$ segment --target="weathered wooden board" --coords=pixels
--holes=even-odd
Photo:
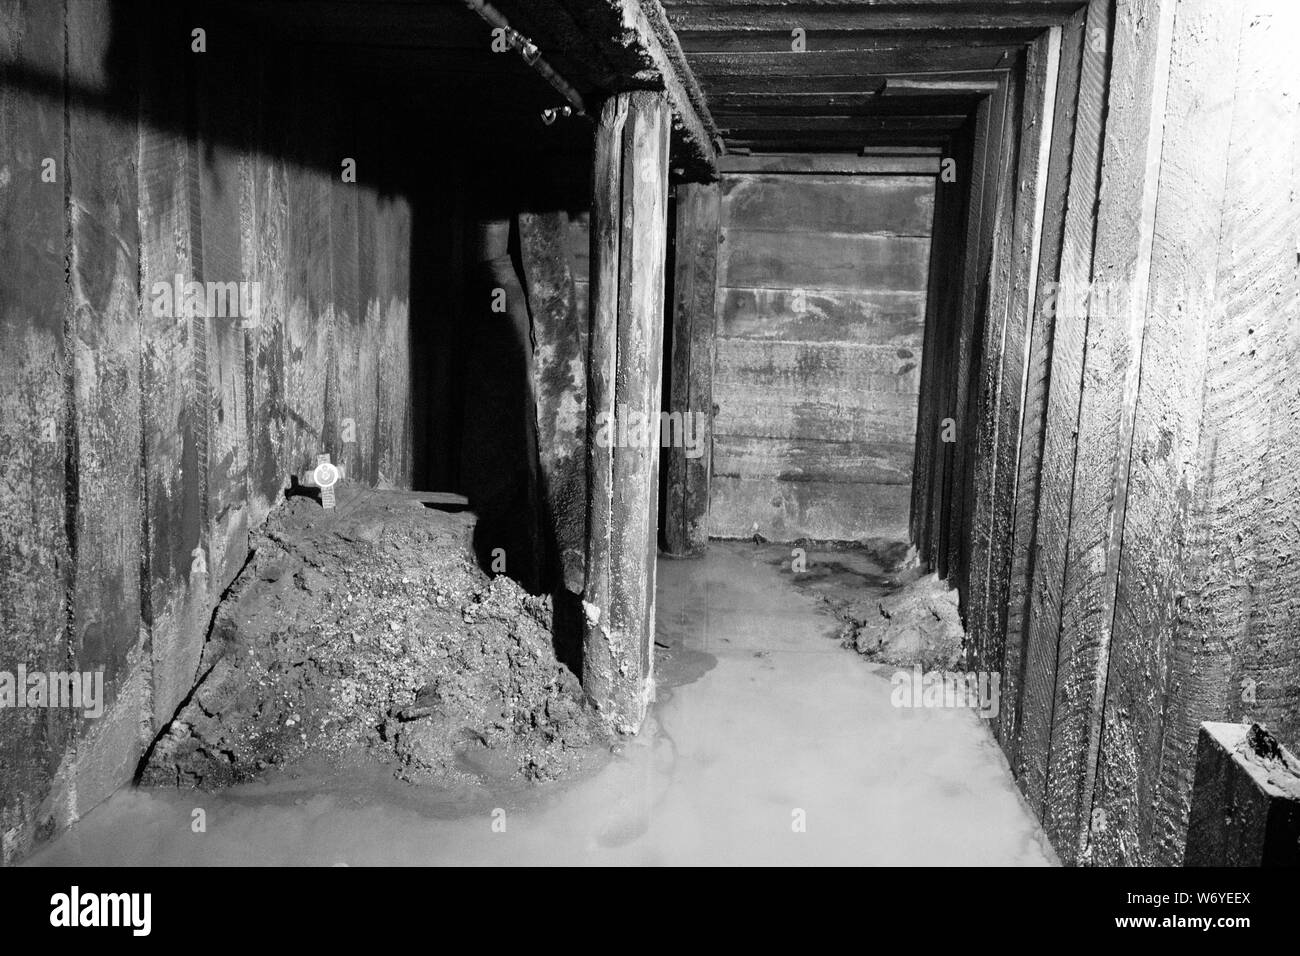
[[[1015,209],[1006,253],[1004,324],[999,333],[1001,366],[987,431],[990,469],[985,475],[979,512],[987,515],[987,547],[984,553],[983,582],[972,584],[972,596],[982,593],[983,609],[972,599],[970,616],[983,612],[983,626],[967,627],[975,636],[976,659],[981,669],[1001,673],[1003,701],[1015,701],[1019,687],[1020,644],[1015,646],[1008,661],[1005,644],[1010,569],[1015,542],[1013,521],[1018,490],[1017,481],[1031,331],[1034,318],[1050,155],[1055,124],[1054,106],[1059,68],[1061,30],[1053,27],[1028,47],[1015,176]],[[976,549],[978,554],[982,537],[977,534]]]
[[[713,474],[723,477],[742,478],[769,478],[790,481],[805,481],[907,485],[912,479],[912,444],[905,442],[831,442],[814,439],[785,439],[721,436],[713,441]]]
[[[1048,165],[1043,202],[1040,258],[1034,284],[1032,327],[1028,344],[1020,435],[1021,451],[1017,477],[1012,549],[1005,622],[1006,644],[1002,690],[1004,705],[999,711],[999,737],[1013,767],[1018,766],[1023,689],[1029,660],[1027,634],[1028,607],[1035,556],[1041,546],[1036,534],[1039,505],[1039,477],[1043,467],[1044,431],[1056,313],[1054,291],[1061,264],[1080,89],[1080,70],[1087,40],[1085,7],[1063,26]]]
[[[1107,677],[1136,402],[1154,226],[1160,151],[1172,32],[1173,4],[1167,0],[1120,0],[1117,11],[1092,280],[1119,292],[1120,307],[1093,307],[1089,314],[1065,582],[1056,697],[1052,728],[1045,825],[1064,861],[1075,862],[1086,849],[1092,810],[1104,696]]]
[[[597,130],[592,224],[593,312],[590,340],[591,366],[588,394],[592,431],[602,424],[595,415],[608,415],[622,407],[649,418],[660,411],[663,334],[663,296],[667,232],[669,113],[667,101],[659,94],[636,92],[609,99]],[[654,569],[657,552],[658,442],[643,448],[592,441],[588,490],[588,562],[584,595],[587,625],[584,639],[583,684],[614,728],[633,733],[641,724],[653,690]]]
[[[314,464],[318,454],[325,453],[327,382],[332,319],[330,265],[331,183],[323,169],[336,167],[322,131],[306,113],[295,114],[294,148],[313,165],[289,164],[287,171],[286,191],[288,212],[285,341],[286,462],[291,475],[301,475]],[[305,93],[319,76],[301,50],[295,53],[294,81]]]
[[[951,161],[949,168],[966,174],[935,178],[935,214],[927,296],[918,299],[918,308],[923,308],[922,381],[918,402],[916,439],[914,453],[910,535],[924,564],[938,570],[938,528],[944,522],[942,492],[949,447],[956,436],[943,427],[952,404],[951,375],[955,338],[962,320],[956,309],[960,287],[961,241],[965,232],[966,206],[970,196],[970,135],[967,131],[955,141],[945,161]]]
[[[153,722],[161,728],[193,685],[209,609],[205,558],[198,564],[194,551],[207,542],[202,526],[196,435],[191,321],[174,301],[178,275],[182,286],[192,280],[189,151],[181,123],[187,112],[186,87],[175,78],[184,74],[187,30],[181,18],[172,14],[141,38],[141,110],[139,171],[140,273],[143,294],[141,375],[148,570],[146,600],[151,636]]]
[[[908,348],[920,339],[924,327],[926,295],[922,292],[806,290],[739,288],[720,289],[718,334],[727,338],[809,343],[818,342],[832,343],[836,342]]]
[[[1105,114],[1109,88],[1109,52],[1112,24],[1111,0],[1091,0],[1084,29],[1090,41],[1082,48],[1074,139],[1070,160],[1070,177],[1060,261],[1041,461],[1033,573],[1029,598],[1023,686],[1019,721],[1021,741],[1013,767],[1026,798],[1041,813],[1046,794],[1051,727],[1054,714],[1063,587],[1070,527],[1070,513],[1087,319],[1086,310],[1074,306],[1075,290],[1086,289],[1091,278]]]
[[[792,178],[782,174],[725,175],[721,193],[730,234],[738,230],[775,231],[789,233],[849,233],[858,235],[929,237],[933,218],[933,177],[871,176],[855,177],[808,175]]]
[[[941,564],[941,571],[958,589],[964,605],[967,596],[971,538],[969,497],[973,484],[973,454],[975,447],[977,404],[975,378],[980,368],[989,275],[999,199],[998,183],[1008,126],[1012,120],[1012,89],[1009,81],[982,103],[976,117],[971,206],[962,271],[959,314],[964,318],[955,338],[952,418],[957,429],[952,447],[952,463],[945,476],[947,509],[943,531],[946,535],[946,561]]]
[[[20,663],[33,670],[66,670],[74,652],[66,605],[70,566],[66,518],[68,465],[76,468],[75,422],[68,419],[67,386],[72,365],[65,344],[65,313],[68,291],[64,278],[65,227],[64,101],[22,88],[12,81],[15,71],[30,71],[62,79],[64,66],[64,18],[62,5],[0,1],[0,30],[6,49],[0,68],[0,164],[7,178],[0,199],[0,348],[0,657],[11,672]],[[60,826],[66,824],[66,807],[42,804],[51,792],[65,750],[74,733],[78,717],[69,710],[8,709],[0,713],[0,865],[10,865],[29,852],[38,831],[54,813]],[[45,158],[54,161],[55,182],[41,181]]]
[[[709,522],[710,536],[724,538],[748,538],[756,534],[773,541],[792,541],[804,538],[815,540],[846,541],[881,538],[897,541],[905,540],[910,490],[908,485],[831,482],[795,482],[773,479],[715,477],[712,484]]]
[[[940,170],[940,149],[915,152],[900,151],[894,154],[861,156],[802,153],[768,154],[747,156],[728,153],[719,159],[719,169],[722,174],[770,173],[793,174],[840,175],[855,176],[869,174],[892,175],[936,175]],[[849,96],[876,96],[874,88],[869,94],[843,94]],[[824,94],[830,99],[837,94]],[[818,94],[790,94],[795,95],[822,95]]]
[[[873,393],[885,392],[915,395],[918,391],[920,354],[912,348],[836,343],[805,343],[721,338],[716,345],[715,378],[720,393],[725,394],[732,386],[772,388],[778,394],[802,395],[847,404],[870,404]]]
[[[209,296],[217,311],[204,313],[206,336],[207,471],[209,588],[219,594],[243,565],[247,554],[248,515],[249,415],[245,355],[245,317]],[[223,51],[221,56],[192,56],[195,87],[195,118],[201,137],[190,155],[194,163],[188,174],[197,178],[196,210],[193,223],[198,226],[194,263],[196,280],[210,287],[236,288],[252,278],[244,273],[242,202],[244,196],[245,150],[225,134],[235,123],[229,112],[238,108],[239,98],[232,96],[228,84],[237,61],[242,69],[248,58],[235,51]]]
[[[721,188],[716,184],[684,184],[677,189],[675,253],[673,291],[673,325],[669,408],[699,428],[691,435],[698,444],[694,450],[686,448],[685,437],[664,452],[668,461],[665,494],[664,538],[668,552],[675,554],[701,553],[707,546],[707,520],[712,454],[713,383],[716,324],[718,238],[721,212]]]
[[[781,394],[762,386],[734,386],[724,389],[715,379],[715,403],[718,407],[714,424],[714,436],[790,438],[841,441],[905,443],[914,440],[916,400],[915,394],[886,391],[874,393],[870,399],[844,403],[820,399],[803,391]]]
[[[556,571],[565,588],[580,594],[584,562],[586,506],[586,353],[587,331],[577,320],[576,291],[568,257],[568,215],[562,209],[546,212],[524,212],[518,218],[520,254],[537,348],[533,367],[540,464],[548,511],[547,516],[560,566]]]
[[[719,260],[719,284],[729,287],[835,290],[849,291],[872,289],[919,292],[925,290],[929,245],[929,239],[822,233],[788,234],[778,230],[766,231],[732,229],[724,222]]]
[[[128,778],[148,739],[148,725],[139,718],[150,713],[147,637],[141,613],[142,516],[143,484],[140,468],[141,432],[138,193],[136,119],[139,99],[124,91],[116,104],[122,112],[104,110],[73,96],[67,111],[67,169],[69,261],[68,345],[72,367],[72,414],[68,480],[75,493],[69,518],[71,556],[74,569],[72,659],[81,671],[103,671],[105,713],[86,727],[77,746],[75,784],[69,793],[81,813],[96,805]],[[108,3],[89,2],[68,5],[66,34],[68,73],[94,88],[109,84],[104,55],[111,28]]]
[[[1232,123],[1233,92],[1222,80],[1236,74],[1242,9],[1208,0],[1182,0],[1175,21],[1148,300],[1119,573],[1094,811],[1105,813],[1105,827],[1093,827],[1091,862],[1104,865],[1148,865],[1177,862],[1187,823],[1188,785],[1159,789],[1179,777],[1190,785],[1199,721],[1218,713],[1188,714],[1185,681],[1194,676],[1171,663],[1178,656],[1185,664],[1202,637],[1178,626],[1181,598],[1190,584],[1185,572],[1202,419],[1209,327],[1212,320],[1230,139],[1240,140],[1245,126]],[[1167,734],[1184,742],[1183,748],[1163,743]],[[1253,210],[1261,216],[1270,214],[1262,205]]]

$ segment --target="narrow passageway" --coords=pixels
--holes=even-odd
[[[1023,805],[995,741],[971,709],[892,707],[890,671],[860,658],[834,640],[838,625],[817,595],[794,586],[783,548],[729,542],[698,561],[660,561],[657,598],[660,694],[641,733],[593,773],[572,781],[504,796],[481,792],[417,796],[377,774],[373,779],[299,776],[204,794],[124,789],[30,861],[32,865],[179,864],[616,864],[1045,865],[1055,859],[1038,825]],[[180,826],[200,807],[206,812],[207,833]]]
[[[1300,3],[1284,0],[0,0],[0,864],[990,864],[1112,868],[1300,863],[1300,453],[1288,426],[1300,418]]]

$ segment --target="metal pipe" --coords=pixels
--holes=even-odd
[[[510,45],[519,51],[521,58],[567,100],[576,115],[585,115],[585,105],[580,94],[557,73],[542,56],[536,44],[513,28],[505,17],[498,10],[485,0],[463,0],[467,7],[495,29],[501,29]]]

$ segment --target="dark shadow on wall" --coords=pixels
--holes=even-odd
[[[489,255],[474,261],[475,223],[511,223],[524,202],[574,201],[570,182],[577,179],[584,204],[591,126],[584,118],[543,125],[540,111],[555,104],[557,94],[517,58],[491,54],[489,27],[457,3],[425,12],[425,18],[445,18],[421,34],[449,47],[432,50],[388,43],[404,34],[403,18],[416,9],[395,4],[365,15],[352,3],[324,4],[328,16],[306,16],[292,4],[150,0],[80,0],[66,5],[69,37],[103,44],[103,55],[84,58],[94,69],[14,62],[3,64],[4,85],[70,108],[115,118],[127,126],[176,133],[190,144],[191,176],[209,176],[217,148],[282,160],[291,168],[317,171],[337,185],[344,156],[355,161],[358,185],[410,203],[409,262],[387,264],[405,269],[409,280],[412,486],[419,490],[458,490],[470,496],[482,518],[479,557],[490,572],[494,547],[506,550],[506,572],[535,594],[559,591],[554,529],[548,525],[538,478],[536,416],[530,384],[531,328],[516,252],[493,245]],[[335,409],[312,437],[323,449],[338,443],[340,419]],[[271,415],[302,429],[307,420],[281,400]],[[504,287],[506,312],[491,312],[491,292]],[[562,188],[542,181],[554,170],[567,170]],[[337,404],[337,374],[326,387],[326,405]],[[557,620],[572,616],[566,598],[557,598]],[[564,658],[574,664],[571,641],[557,640]],[[359,30],[357,16],[389,19]],[[533,197],[513,187],[536,179]],[[195,50],[194,29],[203,29],[203,51]],[[209,278],[224,278],[209,261]],[[373,462],[360,475],[373,481]]]

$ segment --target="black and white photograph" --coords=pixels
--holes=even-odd
[[[907,868],[986,894],[1004,878],[1026,906],[1051,893],[1114,937],[1165,927],[1231,939],[1271,922],[1251,881],[1300,859],[1300,4],[1293,0],[0,0],[0,869],[41,888],[32,926],[159,937],[180,877],[228,868],[296,868],[318,895],[341,868]],[[918,876],[884,878],[878,904],[915,895]]]

